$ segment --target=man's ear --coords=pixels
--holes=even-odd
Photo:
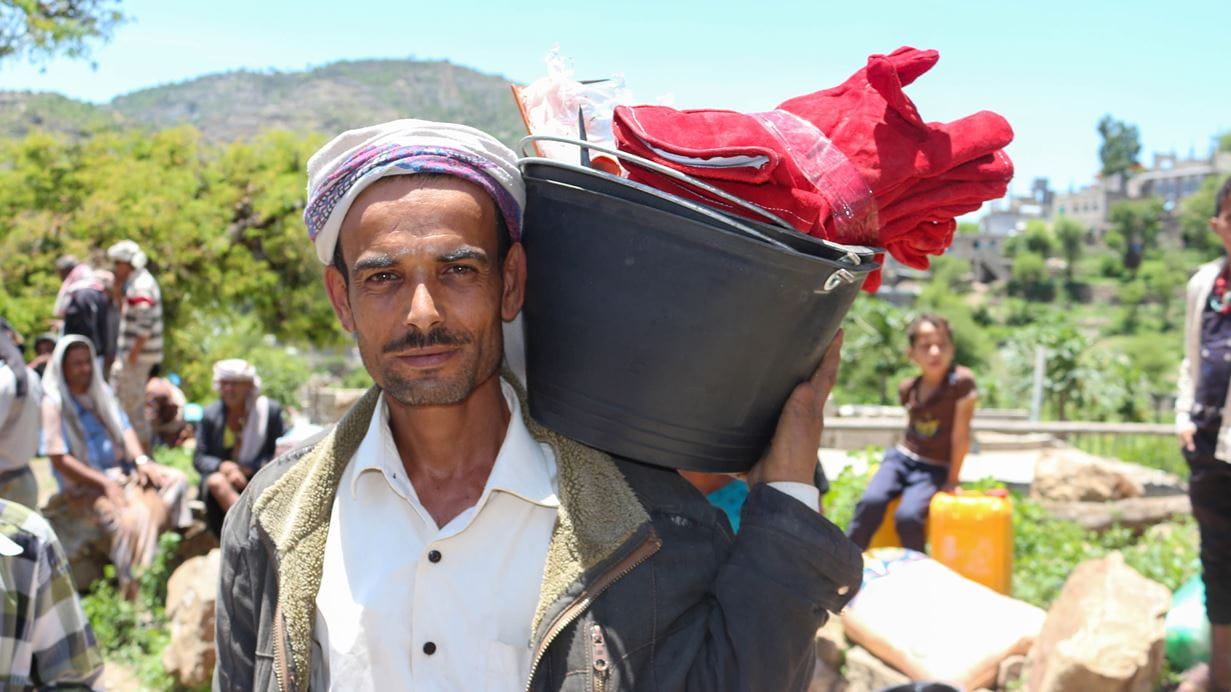
[[[330,265],[325,268],[323,279],[326,290],[335,313],[344,329],[349,333],[355,333],[354,319],[350,306],[347,281],[336,267]]]
[[[521,243],[514,243],[509,248],[502,268],[503,280],[501,311],[502,320],[508,322],[515,318],[520,311],[524,302],[525,294],[525,284],[527,271],[525,251]]]

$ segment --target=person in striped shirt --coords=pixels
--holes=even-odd
[[[92,629],[83,611],[69,572],[69,566],[55,533],[44,519],[28,508],[8,500],[0,500],[0,657],[0,689],[47,689],[51,688],[100,689],[103,664]]]
[[[123,240],[111,246],[106,253],[114,264],[115,279],[123,288],[124,295],[121,310],[117,356],[111,372],[111,383],[146,453],[151,450],[151,429],[144,415],[145,389],[152,368],[163,360],[163,329],[162,300],[159,285],[146,267],[147,257],[135,241]]]

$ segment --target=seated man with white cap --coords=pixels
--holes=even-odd
[[[549,272],[551,267],[528,267],[520,241],[525,190],[512,151],[484,133],[459,125],[403,120],[342,133],[310,158],[306,221],[325,271],[326,289],[342,326],[355,335],[365,367],[376,384],[324,438],[272,462],[254,477],[225,521],[216,631],[220,632],[215,687],[222,690],[384,689],[485,690],[680,689],[803,690],[812,676],[815,630],[854,595],[862,576],[860,551],[819,513],[814,477],[823,405],[837,375],[839,338],[814,376],[792,392],[766,456],[751,470],[741,533],[734,537],[725,519],[677,473],[610,456],[545,429],[526,414],[523,385],[509,371],[502,375],[503,325],[519,315],[528,271]]]
[[[205,408],[194,453],[194,466],[201,476],[201,495],[206,506],[206,524],[216,534],[220,534],[225,514],[235,503],[253,475],[274,457],[277,441],[285,432],[281,405],[261,393],[261,380],[254,366],[241,358],[220,360],[213,366],[213,387],[219,394],[219,400]]]

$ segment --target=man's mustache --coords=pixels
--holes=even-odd
[[[460,346],[470,343],[470,339],[463,335],[456,334],[443,327],[438,327],[426,332],[416,329],[393,341],[387,343],[383,348],[383,353],[390,353],[407,350],[425,348],[435,346]]]

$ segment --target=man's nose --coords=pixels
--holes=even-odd
[[[442,321],[434,299],[426,283],[420,283],[415,287],[409,312],[406,316],[405,323],[416,328],[422,332],[426,332]]]

